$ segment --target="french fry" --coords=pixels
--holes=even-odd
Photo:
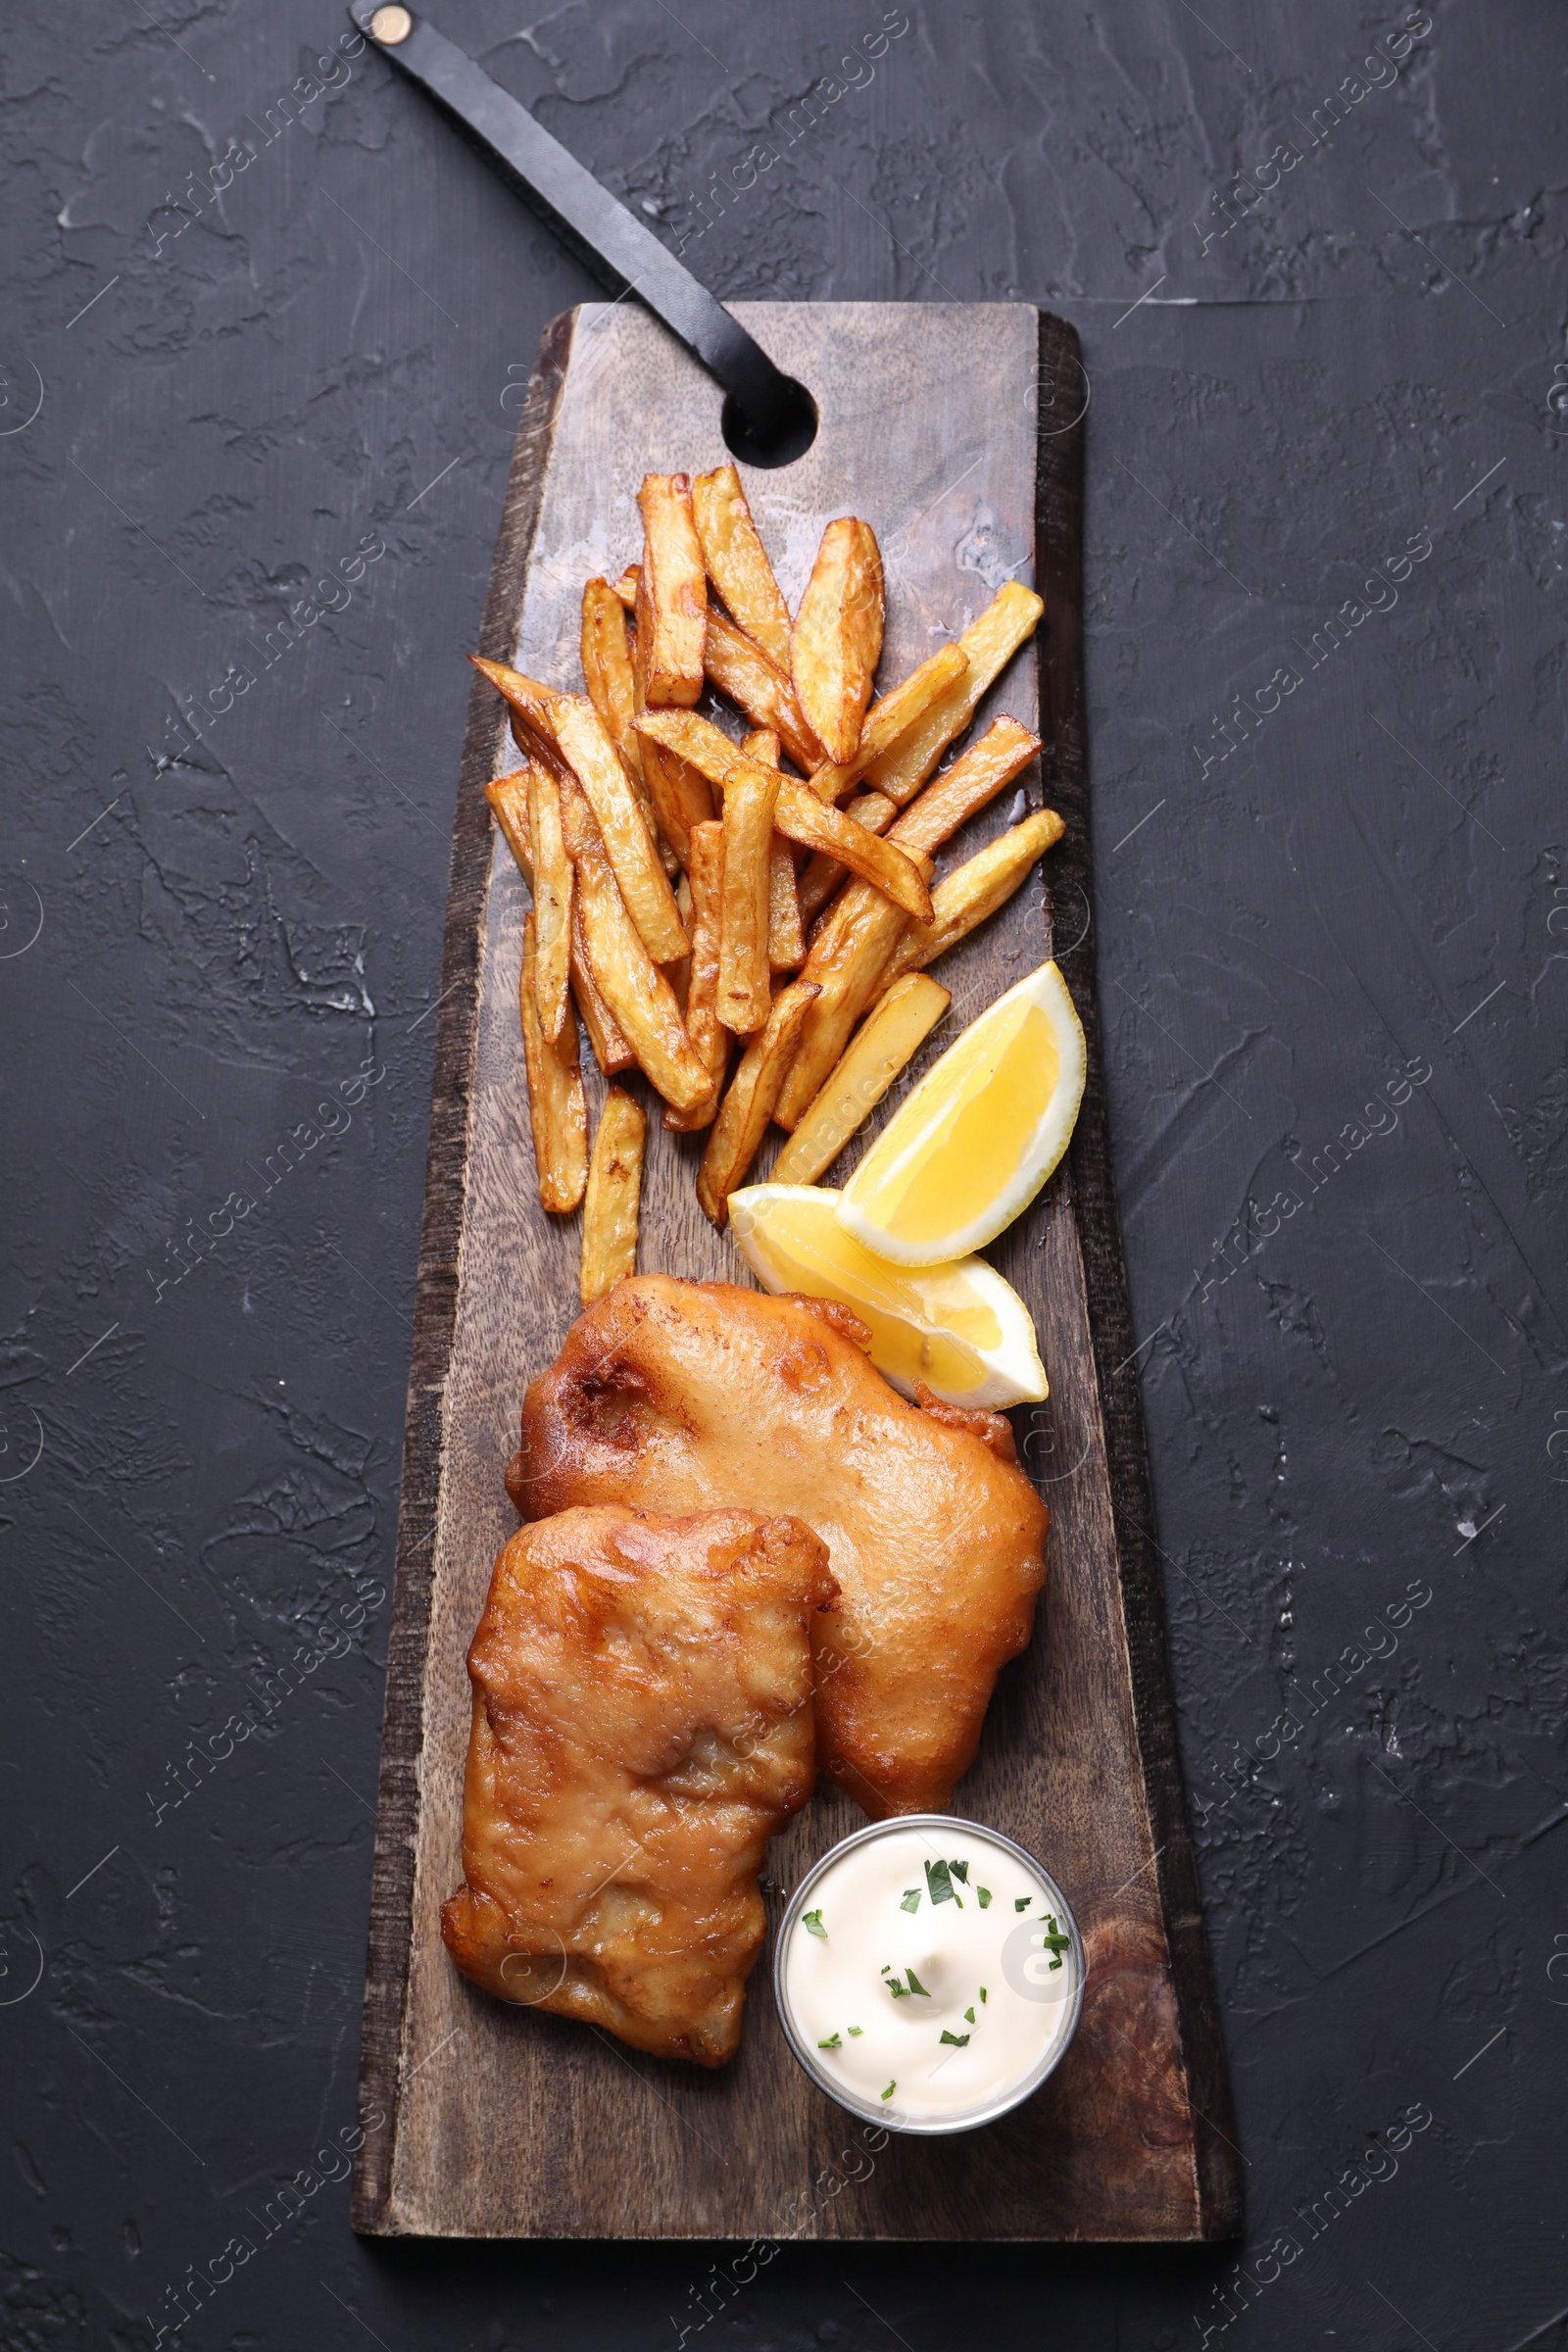
[[[775,665],[753,640],[718,612],[710,611],[705,645],[705,666],[710,682],[738,706],[754,727],[776,731],[788,756],[808,775],[825,763],[823,749],[804,716],[790,675]]]
[[[880,839],[846,813],[819,800],[809,786],[785,777],[780,784],[772,821],[778,832],[810,851],[824,851],[890,897],[917,920],[928,920],[929,894],[916,863],[901,849]],[[722,732],[696,712],[650,711],[636,722],[642,737],[677,752],[711,782],[729,790],[737,767],[751,764]]]
[[[797,981],[785,986],[773,1003],[765,1024],[750,1042],[717,1113],[697,1178],[698,1200],[708,1217],[720,1229],[727,1221],[727,1197],[741,1184],[762,1140],[784,1073],[795,1048],[800,1027],[818,992],[810,982]]]
[[[606,1096],[587,1170],[580,1260],[580,1297],[585,1308],[601,1298],[619,1281],[635,1272],[647,1117],[641,1105],[621,1089],[611,1087]]]
[[[808,787],[786,780],[780,791],[774,817],[776,830],[811,852],[826,852],[917,920],[926,919],[920,910],[930,896],[918,864],[901,847],[883,839],[845,813],[817,800]]]
[[[691,765],[708,784],[723,792],[735,762],[744,756],[733,741],[709,719],[691,711],[646,710],[636,721],[637,732],[646,745],[651,742],[669,751]]]
[[[533,869],[528,802],[528,778],[531,762],[525,762],[521,768],[497,778],[485,786],[485,794],[504,838],[531,893],[533,887]]]
[[[823,853],[813,854],[798,878],[797,894],[803,925],[810,923],[835,893],[847,870],[841,861]],[[897,804],[880,793],[863,793],[848,804],[842,813],[875,834],[886,834],[899,812]]]
[[[555,698],[555,690],[502,663],[470,654],[470,663],[494,685],[508,703],[513,714],[513,732],[524,753],[542,750],[555,754],[558,748],[550,725],[549,706]]]
[[[722,824],[710,821],[692,828],[687,878],[691,903],[688,926],[692,942],[685,1010],[688,1035],[710,1079],[709,1096],[687,1111],[665,1108],[662,1123],[666,1130],[689,1133],[712,1124],[728,1058],[729,1034],[718,1018],[718,990],[724,856]]]
[[[703,692],[707,591],[703,555],[693,517],[690,479],[685,473],[645,475],[638,499],[646,530],[638,608],[640,641],[646,621],[649,642],[643,652],[646,699],[653,707],[691,707]]]
[[[697,477],[692,490],[693,514],[708,574],[736,623],[759,644],[780,671],[787,671],[790,664],[791,626],[789,611],[758,533],[736,467],[731,464]]]
[[[822,799],[836,801],[914,725],[929,708],[968,668],[967,657],[959,644],[949,643],[930,656],[897,687],[871,705],[866,713],[856,754],[850,761],[820,767],[808,780]]]
[[[737,758],[729,771],[724,794],[722,905],[717,1004],[719,1021],[732,1033],[748,1036],[761,1028],[769,1016],[770,866],[775,808],[783,782],[778,769]]]
[[[882,978],[887,987],[909,970],[922,969],[970,932],[1013,895],[1039,858],[1059,839],[1065,827],[1057,812],[1042,809],[1004,833],[940,882],[933,893],[933,919],[929,925],[912,925],[901,939]]]
[[[689,986],[690,956],[689,949],[687,955],[666,964],[664,968],[684,1019]],[[682,872],[677,879],[674,897],[684,931],[690,941],[692,903],[690,885],[686,875]]]
[[[609,733],[589,699],[563,694],[555,699],[549,713],[559,748],[587,796],[621,895],[653,960],[662,964],[686,955],[689,944],[663,868],[630,784],[629,774]]]
[[[794,853],[786,842],[776,837],[771,845],[769,882],[768,959],[771,971],[796,969],[805,959],[807,948],[797,892]],[[778,767],[780,747],[777,735],[770,730],[756,730],[743,738],[742,755],[764,766]]]
[[[600,1069],[608,1078],[636,1065],[636,1056],[594,983],[583,938],[580,898],[573,888],[570,961],[572,993]],[[527,796],[527,768],[487,784],[485,793],[522,876],[532,892],[534,879]]]
[[[888,990],[860,1027],[778,1155],[769,1180],[782,1184],[810,1185],[826,1172],[952,1003],[950,993],[922,972],[909,972]]]
[[[562,813],[566,846],[574,867],[588,963],[597,988],[634,1050],[638,1062],[659,1093],[677,1108],[689,1109],[708,1093],[710,1084],[707,1069],[694,1052],[670,984],[652,960],[623,901],[586,798],[569,775],[562,789]]]
[[[637,1066],[637,1054],[596,986],[588,954],[582,916],[580,893],[574,892],[571,969],[573,996],[599,1068],[608,1079]]]
[[[1002,716],[945,772],[933,780],[904,810],[892,824],[887,837],[905,848],[930,853],[940,847],[1012,780],[1041,749],[1041,740],[1008,716]]]
[[[566,1016],[572,930],[573,870],[563,839],[559,792],[555,779],[537,760],[527,769],[528,829],[533,870],[531,883],[535,928],[535,980],[541,1028],[545,1039],[553,1044],[560,1038]]]
[[[637,706],[632,658],[624,609],[607,582],[598,576],[584,585],[581,613],[580,656],[587,693],[635,782],[642,781],[641,745],[633,725]]]
[[[659,827],[682,866],[686,865],[690,829],[697,823],[710,820],[713,814],[712,795],[705,778],[677,756],[666,753],[657,739],[644,737],[639,722],[649,710],[645,655],[653,630],[641,567],[632,566],[638,625],[633,651],[634,731],[642,748],[642,767]]]
[[[519,1007],[540,1204],[551,1213],[569,1213],[582,1198],[587,1176],[587,1125],[585,1101],[579,1065],[579,1042],[575,1022],[567,1021],[554,1043],[544,1036],[539,1014],[535,969],[535,927],[532,912],[525,919],[519,989]]]
[[[641,568],[635,562],[626,565],[616,579],[610,584],[612,592],[627,611],[634,611]]]
[[[815,984],[819,992],[804,1020],[794,1059],[778,1094],[774,1114],[779,1124],[793,1131],[812,1103],[845,1049],[857,1021],[881,992],[888,966],[909,923],[905,912],[864,880],[852,880],[814,937],[801,978]]]
[[[968,725],[981,699],[1014,654],[1034,630],[1045,609],[1041,598],[1018,582],[1007,582],[991,605],[962,634],[957,642],[967,658],[968,667],[926,710],[918,722],[865,771],[865,781],[903,806],[933,772],[944,749]]]
[[[832,762],[850,762],[857,753],[882,645],[885,606],[882,564],[874,533],[864,521],[851,515],[828,522],[791,632],[791,676],[802,710]]]

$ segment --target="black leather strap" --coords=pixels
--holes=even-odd
[[[757,455],[791,438],[804,448],[814,430],[814,413],[804,389],[783,373],[717,299],[520,104],[485,74],[467,55],[411,9],[377,7],[377,0],[355,0],[348,13],[374,46],[442,103],[473,137],[508,165],[557,232],[619,293],[629,288],[691,349],[736,403],[741,441],[755,443]],[[390,34],[411,26],[402,39],[376,38],[376,18]],[[804,411],[810,414],[810,427],[800,442]]]

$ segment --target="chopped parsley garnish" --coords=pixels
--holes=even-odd
[[[879,1973],[886,1977],[890,1972],[890,1964],[883,1964]]]
[[[966,1886],[968,1882],[968,1866],[967,1861],[953,1860],[950,1864],[950,1870],[953,1877],[957,1879]]]
[[[916,1887],[905,1891],[900,1907],[904,1911],[912,1913],[918,1909],[920,1898],[920,1889]]]
[[[950,1866],[948,1862],[940,1860],[935,1863],[926,1862],[924,1868],[929,1895],[933,1904],[951,1900],[956,1901],[961,1909],[961,1898],[956,1895],[952,1882],[952,1869],[957,1869],[960,1880],[966,1875],[966,1866]]]
[[[895,2079],[889,2082],[886,2088],[880,2096],[884,2101],[892,2096],[897,2087]]]
[[[991,1890],[984,1886],[977,1886],[976,1892],[979,1904],[982,1909],[989,1907],[993,1898]]]
[[[906,1968],[906,1973],[908,1982],[907,1988],[909,1992],[926,1997],[930,1997],[928,1990],[920,1982],[912,1966]]]
[[[974,2006],[972,2004],[964,2013],[965,2022],[972,2026],[976,2023]]]
[[[970,2037],[967,2034],[962,2035],[956,2035],[945,2029],[941,2032],[940,2042],[957,2047],[967,2046]]]
[[[979,1989],[979,1999],[982,2004],[986,2003],[988,1998],[986,1986],[982,1985]]]
[[[1026,1896],[1019,1898],[1015,1898],[1014,1903],[1015,1912],[1026,1910],[1032,1897]]]
[[[803,1924],[808,1932],[814,1936],[825,1939],[827,1933],[822,1923],[822,1914],[820,1908],[803,1914]]]
[[[1047,1933],[1039,1939],[1044,1948],[1051,1950],[1054,1956],[1049,1965],[1054,1972],[1062,1966],[1061,1955],[1071,1948],[1070,1938],[1058,1931],[1055,1915],[1047,1915]]]
[[[852,2037],[862,2035],[863,2030],[861,2029],[853,2027],[846,2030]]]
[[[894,1998],[906,1997],[908,1989],[895,1974],[886,1980],[887,1987]]]
[[[816,2046],[822,2050],[835,2050],[841,2047],[841,2038],[836,2031],[831,2036],[818,2041]]]

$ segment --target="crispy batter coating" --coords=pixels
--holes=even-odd
[[[442,1936],[463,1973],[500,1997],[598,2024],[643,2051],[718,2067],[738,2048],[745,1982],[765,1936],[765,1915],[757,1881],[767,1839],[808,1798],[814,1782],[811,1638],[836,1592],[823,1545],[801,1521],[733,1508],[663,1519],[612,1505],[569,1510],[520,1530],[500,1554],[468,1661],[475,1700],[464,1797],[464,1887],[442,1908]]]
[[[622,1282],[576,1322],[554,1365],[527,1390],[520,1449],[506,1474],[510,1495],[524,1516],[613,1499],[663,1511],[731,1505],[800,1514],[826,1542],[842,1596],[816,1657],[817,1761],[873,1815],[944,1809],[975,1751],[998,1670],[1027,1644],[1044,1569],[1048,1514],[990,1415],[985,1432],[905,1403],[867,1360],[868,1335],[848,1310],[825,1302],[653,1275]]]

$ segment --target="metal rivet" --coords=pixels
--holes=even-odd
[[[376,8],[369,21],[368,29],[372,37],[384,46],[399,45],[408,38],[413,29],[414,21],[409,10],[401,5],[385,5]]]

